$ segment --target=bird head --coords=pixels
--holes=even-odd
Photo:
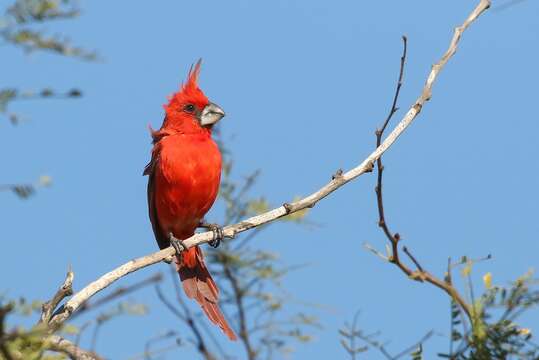
[[[174,130],[184,133],[189,133],[210,132],[212,128],[225,114],[223,110],[218,105],[211,103],[202,91],[198,86],[198,81],[201,65],[201,59],[189,71],[188,78],[178,92],[169,97],[169,102],[164,107],[166,115],[163,128]]]

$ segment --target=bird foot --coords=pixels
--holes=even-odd
[[[213,239],[208,244],[214,248],[217,248],[220,244],[222,239],[223,241],[224,237],[224,233],[223,228],[214,224],[216,226],[211,228],[213,235]]]
[[[171,233],[169,233],[169,240],[172,247],[176,250],[176,254],[179,254],[184,251],[187,250],[187,246],[184,244],[182,240],[178,239]]]
[[[172,256],[169,256],[163,259],[164,262],[168,264],[171,264],[172,263],[174,259],[174,255],[170,255]]]
[[[207,243],[214,248],[217,248],[220,244],[221,242],[224,238],[224,232],[222,227],[216,224],[212,223],[208,223],[203,220],[199,223],[199,227],[207,229],[212,231],[213,235],[213,239]]]

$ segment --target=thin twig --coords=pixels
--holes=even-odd
[[[167,346],[157,349],[153,350],[150,352],[145,352],[141,354],[133,356],[127,359],[128,360],[151,359],[150,358],[149,356],[154,355],[161,355],[172,351],[175,350],[181,346],[182,345],[177,343],[172,345]]]
[[[151,349],[152,344],[153,344],[160,341],[166,340],[172,337],[176,337],[176,344],[175,348],[181,346],[183,342],[176,332],[172,330],[169,331],[163,334],[153,337],[146,341],[144,348],[144,352],[142,357],[147,360],[151,360],[151,355],[156,353],[153,351]]]
[[[378,147],[360,164],[354,168],[333,179],[317,191],[306,197],[291,203],[287,203],[282,206],[232,225],[226,226],[223,230],[225,238],[233,238],[239,233],[276,220],[289,214],[308,208],[312,208],[321,200],[349,182],[366,173],[372,172],[375,163],[395,142],[398,138],[413,122],[427,101],[431,98],[433,86],[440,72],[455,52],[463,32],[490,6],[490,0],[482,0],[461,26],[456,28],[448,50],[439,62],[432,67],[421,94],[404,116],[400,122]],[[159,262],[175,254],[175,249],[170,247],[157,252],[129,261],[104,275],[89,284],[71,298],[62,309],[56,312],[50,322],[53,328],[57,328],[79,309],[81,305],[98,292],[130,273]],[[196,234],[183,242],[188,248],[212,241],[214,236],[212,231]],[[443,287],[443,283],[436,285]]]
[[[454,308],[456,308],[460,316],[462,316],[462,309],[451,297],[450,304],[450,334],[449,351],[449,355],[452,356],[453,352],[454,342],[455,320],[453,314]],[[448,284],[452,285],[452,268],[451,257],[449,257],[447,264],[447,271],[445,275],[445,280]],[[465,321],[464,317],[462,321]]]
[[[223,261],[223,269],[225,277],[229,280],[234,294],[234,300],[236,307],[238,310],[239,334],[238,334],[245,348],[247,355],[247,359],[252,360],[256,359],[256,353],[253,348],[251,344],[249,332],[247,330],[247,323],[244,305],[244,291],[241,289],[238,278],[232,272],[228,263]]]
[[[431,337],[434,335],[434,332],[435,331],[431,330],[428,332],[419,340],[413,345],[401,351],[401,352],[394,356],[395,360],[409,354],[420,346]]]
[[[91,351],[95,351],[97,344],[97,339],[103,323],[103,321],[100,321],[99,318],[98,318],[94,327],[91,340],[91,345],[90,347]]]
[[[182,314],[165,296],[157,283],[154,287],[158,296],[161,301],[172,313],[189,326],[196,339],[196,343],[197,349],[202,356],[207,360],[216,360],[215,356],[209,351],[205,343],[204,339],[199,330],[196,324],[194,319],[189,312],[185,312]]]
[[[92,310],[98,307],[116,299],[117,298],[125,295],[140,289],[146,286],[162,281],[162,275],[160,272],[129,286],[125,287],[119,287],[109,294],[91,303],[86,302],[81,305],[78,312],[71,317],[73,318],[87,311]]]
[[[160,301],[166,300],[165,306],[171,311],[190,328],[196,340],[195,344],[197,348],[207,360],[216,358],[209,350],[209,348],[206,344],[204,337],[198,326],[201,326],[205,331],[208,337],[213,343],[221,355],[223,359],[226,358],[224,351],[219,343],[207,328],[204,322],[197,322],[196,314],[193,314],[182,297],[179,284],[177,272],[174,270],[175,266],[170,266],[170,274],[172,278],[172,282],[176,293],[176,298],[182,309],[183,313],[182,313],[168,301],[161,291]],[[161,289],[156,287],[156,291]]]
[[[81,325],[76,335],[75,341],[75,345],[79,346],[82,336],[82,335],[87,328],[92,324],[94,320],[89,320]]]
[[[420,273],[424,273],[425,271],[417,260],[411,253],[406,246],[403,246],[403,251],[412,261],[417,268]]]
[[[218,350],[220,354],[223,359],[227,358],[227,357],[221,345],[217,340],[214,335],[209,329],[204,321],[197,322],[198,319],[197,314],[193,314],[188,306],[184,300],[178,279],[178,274],[174,266],[170,266],[170,273],[177,300],[181,306],[186,316],[187,317],[192,319],[193,326],[199,326],[205,331],[207,336]],[[198,328],[192,330],[199,341],[203,341],[205,340]],[[205,343],[203,347],[209,348]]]
[[[475,258],[475,259],[464,256],[458,261],[450,264],[451,269],[458,267],[465,264],[471,264],[473,265],[480,262],[487,261],[492,259],[492,254],[487,254],[489,255],[479,258]]]
[[[379,335],[379,333],[369,334],[371,335],[364,335],[360,333],[362,332],[355,332],[353,335],[357,337],[363,341],[367,344],[375,348],[380,351],[381,354],[388,360],[394,360],[394,359],[391,354],[387,351],[384,345],[375,340],[372,340],[371,337]]]

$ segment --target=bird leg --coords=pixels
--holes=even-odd
[[[169,241],[172,247],[176,250],[176,254],[180,254],[183,251],[187,250],[187,246],[184,244],[182,240],[178,239],[171,233],[169,233]]]
[[[223,228],[214,224],[216,226],[211,228],[213,235],[213,239],[208,244],[214,248],[217,248],[220,244],[222,239],[223,240],[224,239],[224,235]]]
[[[170,255],[172,256],[169,256],[163,259],[163,263],[164,262],[167,264],[171,264],[174,259],[174,255]]]
[[[209,223],[203,220],[202,219],[199,223],[198,227],[208,229],[206,230],[211,230],[213,234],[213,239],[207,243],[214,248],[217,248],[220,244],[222,239],[223,241],[224,237],[224,232],[222,227],[214,223]]]

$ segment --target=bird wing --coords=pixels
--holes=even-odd
[[[160,249],[164,249],[170,245],[168,236],[163,232],[159,223],[155,201],[155,188],[156,184],[155,179],[155,174],[159,161],[160,145],[154,142],[154,147],[152,151],[152,157],[150,161],[143,170],[143,175],[148,175],[147,195],[149,215],[155,237]]]

